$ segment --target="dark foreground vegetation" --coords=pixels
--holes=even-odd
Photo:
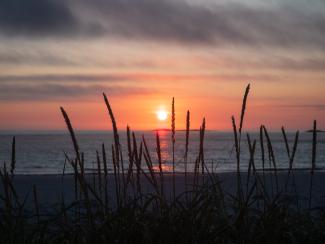
[[[289,145],[286,130],[282,129],[283,137],[286,147],[288,162],[285,181],[279,182],[276,158],[268,132],[264,125],[260,127],[260,141],[252,140],[249,135],[243,133],[244,119],[249,89],[249,85],[245,93],[239,123],[232,117],[234,137],[234,151],[237,163],[237,171],[233,180],[236,185],[234,192],[226,192],[216,173],[211,173],[205,163],[204,152],[205,119],[200,129],[200,145],[193,172],[187,172],[188,156],[188,145],[190,133],[190,112],[187,113],[186,139],[184,160],[185,170],[183,176],[186,184],[182,192],[177,191],[174,154],[175,136],[175,120],[174,99],[172,103],[171,140],[173,148],[172,172],[167,175],[163,170],[159,133],[156,136],[156,145],[147,145],[145,137],[139,138],[127,127],[128,158],[123,158],[116,122],[110,105],[104,93],[104,98],[112,124],[114,135],[114,144],[107,147],[103,144],[101,149],[97,152],[97,171],[95,185],[86,178],[84,156],[80,149],[70,119],[62,107],[61,111],[71,136],[75,155],[65,155],[66,161],[73,167],[75,183],[74,201],[67,203],[63,197],[47,214],[41,213],[38,199],[37,186],[32,189],[33,208],[26,208],[26,200],[19,197],[15,188],[15,137],[12,143],[12,159],[10,164],[5,164],[1,170],[0,211],[0,243],[167,243],[305,243],[325,243],[325,209],[312,207],[313,187],[313,177],[316,167],[317,126],[315,120],[313,130],[313,140],[310,164],[310,180],[306,181],[309,189],[309,204],[301,207],[294,196],[288,192],[294,185],[294,165],[296,149],[299,142],[299,132],[297,132],[293,144]],[[247,171],[241,172],[241,150],[249,150],[250,157]],[[262,168],[255,164],[257,147],[261,148]],[[108,165],[113,167],[113,177],[108,177]],[[156,155],[150,155],[149,147],[156,147]],[[143,190],[144,183],[151,186],[152,192]],[[113,196],[108,193],[108,187],[114,187]],[[242,140],[247,140],[248,148],[242,146]],[[272,171],[266,171],[265,165],[271,165]]]

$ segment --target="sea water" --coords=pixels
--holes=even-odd
[[[1,167],[5,162],[9,168],[11,157],[11,147],[12,137],[16,136],[16,166],[15,170],[16,174],[61,174],[65,166],[65,173],[72,173],[72,168],[68,163],[65,165],[65,153],[71,158],[75,157],[73,146],[70,136],[67,132],[7,132],[0,135],[0,161]],[[204,143],[204,160],[206,167],[209,171],[233,171],[237,169],[236,156],[236,151],[234,145],[234,135],[230,132],[206,131]],[[109,170],[112,171],[111,146],[114,142],[112,132],[76,132],[77,139],[80,149],[84,154],[85,160],[85,167],[88,173],[97,169],[96,157],[96,150],[101,154],[102,144],[105,144]],[[311,167],[312,153],[312,133],[302,132],[300,136],[294,162],[292,167],[301,169]],[[288,169],[289,161],[284,140],[282,134],[273,132],[270,135],[274,152],[276,165],[280,169]],[[165,172],[172,170],[172,146],[171,133],[168,131],[159,131],[163,164]],[[176,131],[175,156],[175,164],[177,172],[183,172],[185,168],[184,154],[185,154],[185,131]],[[190,131],[187,169],[192,172],[199,153],[200,136],[198,131]],[[157,161],[156,144],[156,131],[136,131],[137,144],[139,148],[143,135],[146,140],[152,160],[155,165]],[[325,167],[325,137],[324,133],[317,133],[317,148],[316,167],[320,169]],[[243,133],[241,140],[241,149],[240,166],[242,170],[247,170],[250,159],[249,151],[247,141],[247,134]],[[261,149],[259,137],[259,133],[250,133],[252,143],[256,138],[256,150],[254,157],[256,168],[261,169],[263,165],[261,158]],[[119,132],[120,140],[123,152],[124,168],[128,167],[127,139],[126,132]],[[272,168],[273,164],[270,162],[266,142],[265,140],[265,168]],[[290,149],[292,151],[293,144],[295,133],[287,133]],[[142,158],[142,167],[146,169],[144,158]]]

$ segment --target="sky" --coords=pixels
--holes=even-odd
[[[303,130],[312,128],[313,119],[317,119],[320,129],[325,129],[325,4],[324,0],[240,1],[232,0],[228,1],[142,0],[1,0],[0,10],[0,130],[60,130],[66,128],[58,107],[63,106],[70,116],[74,127],[79,130],[105,130],[111,128],[102,93],[105,92],[113,108],[119,128],[124,130],[127,125],[136,130],[143,130],[169,127],[170,119],[159,121],[155,113],[161,110],[171,111],[171,100],[175,96],[176,114],[176,128],[184,129],[187,109],[191,111],[191,125],[193,129],[198,128],[204,116],[207,122],[207,130],[231,130],[231,115],[239,116],[242,99],[247,83],[251,84],[245,127],[249,130],[257,130],[262,123],[272,130],[279,130],[283,125],[290,130]]]

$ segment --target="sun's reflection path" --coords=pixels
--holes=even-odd
[[[159,130],[156,132],[158,132],[160,139],[161,154],[162,160],[162,170],[167,172],[172,170],[172,167],[170,163],[171,154],[170,153],[170,144],[171,138],[170,140],[170,135],[169,131],[163,130]],[[156,166],[154,166],[153,169],[158,171],[159,169],[158,165]]]

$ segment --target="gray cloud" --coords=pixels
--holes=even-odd
[[[9,65],[22,65],[26,64],[31,65],[31,64],[41,66],[45,65],[58,66],[74,66],[79,65],[81,64],[74,61],[64,57],[52,54],[46,53],[37,53],[27,54],[23,52],[0,52],[0,64]]]
[[[0,10],[0,27],[3,34],[11,36],[29,36],[33,37],[54,36],[74,36],[78,33],[87,33],[88,35],[100,33],[100,26],[95,23],[90,23],[87,25],[83,24],[67,3],[69,1],[59,0],[2,0]]]
[[[80,98],[84,99],[88,97],[91,98],[98,97],[102,92],[106,92],[109,96],[128,95],[143,95],[152,93],[155,91],[152,89],[137,87],[107,86],[101,85],[92,85],[84,86],[76,84],[71,85],[59,84],[38,84],[38,85],[19,83],[21,84],[0,84],[0,100],[3,101],[56,101],[80,99]]]
[[[206,6],[200,5],[192,5],[184,1],[161,0],[157,1],[147,0],[65,0],[5,0],[1,2],[0,21],[1,32],[26,34],[31,33],[36,36],[40,34],[73,35],[84,32],[87,36],[96,36],[103,33],[109,37],[142,40],[150,40],[162,42],[173,42],[206,45],[242,45],[258,47],[260,46],[311,47],[325,48],[325,18],[319,6],[315,9],[305,9],[303,4],[296,4],[293,0],[281,5],[270,5],[257,7],[240,4],[223,4]]]
[[[259,71],[263,69],[267,69],[268,70],[273,69],[279,71],[293,71],[300,72],[311,71],[315,74],[316,72],[320,73],[324,73],[325,69],[325,59],[321,58],[309,57],[307,54],[302,57],[297,57],[293,55],[289,56],[269,55],[263,55],[258,57],[260,58],[256,60],[248,58],[242,58],[244,55],[237,57],[223,57],[221,58],[217,56],[196,58],[197,65],[211,69],[226,68],[230,68],[233,70],[237,70],[250,69]],[[219,61],[222,60],[222,62]]]
[[[143,0],[102,0],[90,1],[84,0],[86,7],[101,16],[99,21],[109,35],[138,39],[149,39],[157,41],[165,41],[209,45],[242,45],[258,47],[271,45],[276,46],[293,47],[308,46],[325,47],[325,17],[319,10],[311,11],[306,11],[303,5],[298,5],[293,1],[285,5],[273,5],[271,4],[267,7],[255,7],[237,3],[222,4],[209,6],[191,5],[184,1],[161,0],[157,1]],[[325,10],[325,3],[323,7]]]
[[[255,64],[255,67],[269,67],[274,68],[278,70],[290,70],[303,71],[324,72],[325,68],[325,60],[321,59],[305,58],[301,59],[295,58],[288,58],[282,57],[280,58],[276,58],[276,60],[268,61],[267,59],[263,64],[257,65],[259,64]]]
[[[283,103],[281,104],[267,104],[269,105],[264,104],[263,106],[271,107],[275,107],[289,109],[295,109],[304,110],[308,109],[313,110],[318,110],[322,112],[325,111],[325,104],[319,103],[311,104],[293,104]],[[274,100],[280,100],[277,98],[271,98]],[[283,99],[286,100],[288,99]]]
[[[158,73],[145,72],[143,73],[133,73],[101,74],[51,74],[29,75],[0,75],[0,83],[5,84],[9,84],[14,82],[17,84],[21,83],[32,84],[41,83],[45,84],[50,83],[84,83],[86,84],[90,82],[97,83],[99,82],[108,84],[116,84],[127,81],[134,82],[146,82],[150,81],[155,82],[185,82],[196,81],[201,82],[202,80],[212,82],[224,81],[237,82],[252,80],[257,80],[267,82],[283,81],[287,79],[275,74],[242,74],[238,73],[224,74],[209,74],[199,73],[195,74],[167,73],[162,74]]]
[[[321,111],[325,110],[325,104],[298,104],[296,105],[284,105],[284,107],[296,108],[300,109],[302,108],[306,109],[306,108],[318,110],[323,110]]]
[[[44,74],[42,75],[0,75],[0,82],[100,82],[104,81],[109,82],[114,82],[125,81],[130,79],[130,77],[126,75],[119,75],[107,74],[103,75],[85,74]]]
[[[78,24],[70,9],[61,1],[43,0],[1,0],[0,17],[0,25],[2,32],[5,32],[9,34],[41,34],[50,32],[55,33],[59,32],[63,33],[75,28]]]

